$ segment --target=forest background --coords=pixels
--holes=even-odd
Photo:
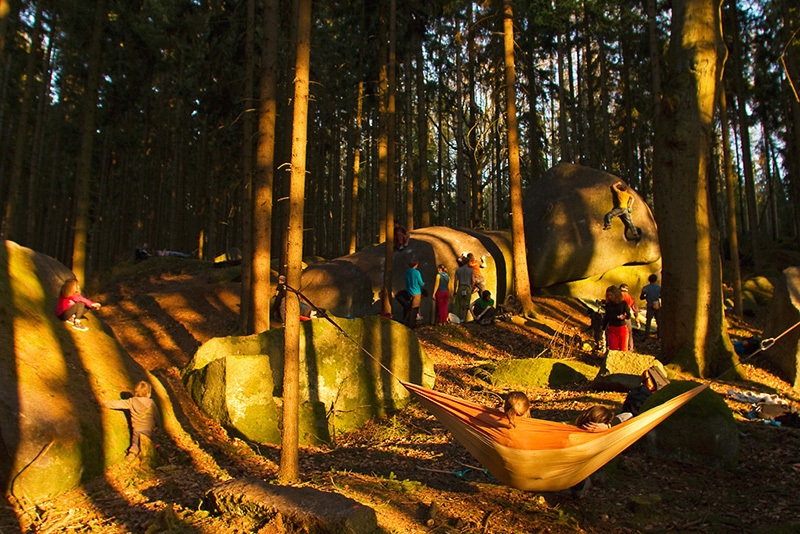
[[[648,201],[659,224],[669,227],[667,216],[683,203],[709,219],[710,246],[738,261],[739,240],[744,261],[758,269],[762,240],[797,242],[796,216],[800,202],[800,106],[797,96],[800,15],[791,0],[644,2],[573,0],[513,2],[515,83],[508,93],[503,39],[504,3],[454,1],[393,3],[363,1],[313,3],[307,143],[303,255],[333,258],[385,240],[387,212],[410,229],[432,225],[508,229],[514,212],[509,150],[519,148],[522,189],[559,161],[571,161],[620,175]],[[273,0],[133,2],[98,0],[94,3],[0,0],[0,112],[2,236],[60,259],[82,279],[132,257],[136,246],[182,251],[207,260],[238,246],[251,258],[254,239],[269,252],[274,270],[286,266],[297,32],[297,3]],[[718,69],[704,74],[720,80],[715,119],[699,125],[706,130],[695,136],[705,173],[700,181],[682,182],[667,160],[657,158],[657,126],[681,98],[677,61],[671,46],[692,3],[704,6],[703,22],[724,39],[716,48]],[[519,140],[509,144],[508,111],[512,103],[519,123]],[[665,258],[680,247],[661,238]],[[274,120],[273,138],[265,139],[263,122]],[[708,200],[694,200],[698,182]],[[706,226],[694,213],[688,225]],[[698,289],[707,292],[708,275]]]

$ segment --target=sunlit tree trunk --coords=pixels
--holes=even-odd
[[[526,242],[524,231],[519,143],[517,120],[515,81],[513,10],[511,0],[505,0],[503,28],[504,32],[505,86],[507,134],[508,138],[510,194],[511,198],[512,240],[512,251],[514,262],[514,290],[516,295],[521,301],[526,315],[534,315],[534,309],[530,289],[530,281],[528,271]]]
[[[405,205],[405,217],[407,229],[412,231],[415,227],[414,213],[415,193],[415,170],[413,132],[414,117],[413,110],[413,72],[414,74],[411,52],[408,48],[406,51],[404,64],[405,68],[405,111],[404,115],[405,135],[405,188],[406,192]],[[398,191],[402,191],[402,180]]]
[[[357,98],[355,124],[351,142],[353,157],[352,162],[352,166],[349,172],[351,174],[350,185],[350,211],[348,221],[348,230],[349,240],[348,251],[350,255],[356,252],[358,231],[359,184],[361,172],[361,136],[364,90],[364,82],[360,80],[357,87]]]
[[[252,289],[254,248],[253,209],[254,204],[253,187],[254,178],[253,173],[253,127],[255,111],[254,100],[255,43],[254,39],[255,27],[255,0],[246,0],[245,59],[243,97],[242,176],[242,204],[244,208],[242,212],[243,238],[242,242],[243,254],[240,289],[240,305],[239,326],[240,332],[246,335],[254,332],[254,314]]]
[[[661,335],[664,358],[686,372],[703,377],[713,377],[732,368],[737,361],[724,324],[719,236],[709,205],[707,170],[711,152],[716,83],[724,56],[719,28],[719,0],[673,0],[672,30],[668,56],[669,74],[659,109],[659,129],[657,133],[654,193],[656,211],[659,217],[658,233],[663,258]]]
[[[95,133],[95,118],[97,106],[97,94],[99,85],[101,61],[101,43],[103,24],[106,14],[105,0],[97,0],[95,8],[95,16],[89,52],[89,68],[86,89],[84,95],[80,134],[81,142],[76,179],[75,206],[75,229],[73,241],[72,262],[72,271],[80,281],[85,282],[89,230],[90,186],[92,171],[92,157]]]
[[[251,260],[252,264],[250,289],[251,293],[253,333],[260,333],[270,328],[270,298],[272,293],[271,280],[271,251],[273,208],[273,187],[275,171],[275,131],[277,119],[277,93],[279,30],[278,0],[266,0],[264,4],[262,65],[259,91],[258,140],[256,159],[256,168],[253,181],[252,251]]]
[[[732,157],[730,147],[730,135],[727,111],[727,100],[723,82],[718,80],[720,119],[720,126],[722,134],[723,162],[723,169],[725,185],[728,237],[731,271],[731,281],[733,288],[734,313],[742,317],[742,293],[741,270],[739,256],[738,233],[738,227],[736,215],[736,208],[735,187],[736,177],[733,170]]]
[[[291,170],[289,205],[287,268],[287,286],[295,288],[301,287],[303,243],[303,231],[308,114],[311,25],[311,0],[297,0],[297,39],[294,83]],[[287,292],[285,299],[286,311],[284,357],[283,406],[281,453],[279,479],[285,483],[295,481],[299,476],[299,366],[300,360],[299,347],[300,313],[299,299],[295,293]]]
[[[383,292],[381,296],[381,308],[383,314],[391,314],[393,244],[394,197],[391,174],[392,170],[390,151],[392,138],[390,125],[394,102],[391,96],[391,85],[392,53],[387,37],[387,24],[392,25],[392,20],[388,21],[382,18],[380,32],[380,76],[378,157],[379,207],[381,217],[379,239],[384,243],[385,251],[383,286]],[[394,0],[390,0],[390,18],[393,18],[393,12]]]

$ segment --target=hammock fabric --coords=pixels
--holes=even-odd
[[[405,386],[496,479],[509,486],[526,491],[556,491],[572,487],[592,474],[705,389],[709,384],[699,386],[603,432],[589,432],[567,424],[530,418],[516,418],[516,428],[512,428],[503,412],[403,381]]]

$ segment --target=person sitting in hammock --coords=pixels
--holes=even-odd
[[[503,410],[507,417],[512,428],[516,428],[516,417],[529,417],[530,413],[530,402],[526,394],[520,391],[515,391],[510,393],[509,393],[505,400]]]

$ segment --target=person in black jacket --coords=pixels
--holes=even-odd
[[[642,382],[640,386],[630,391],[626,397],[622,407],[621,415],[629,413],[633,416],[638,415],[641,411],[641,406],[654,392],[659,390],[670,383],[668,379],[663,372],[660,367],[652,366],[642,373]]]

